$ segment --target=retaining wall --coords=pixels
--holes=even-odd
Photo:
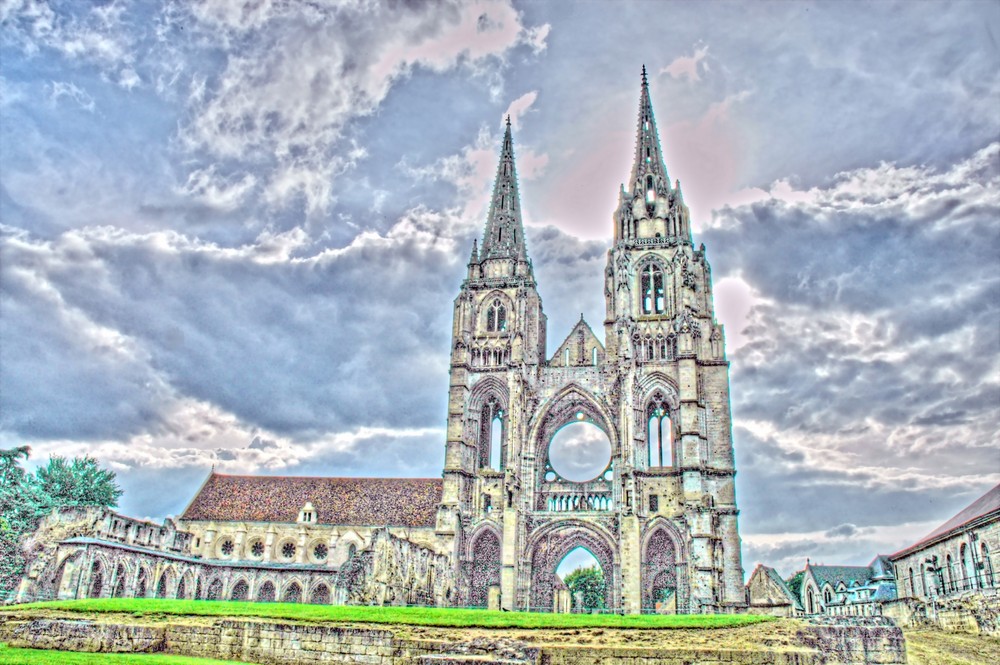
[[[816,622],[800,622],[795,644],[772,648],[757,644],[738,649],[686,648],[643,648],[535,645],[506,637],[502,630],[461,643],[399,637],[392,627],[293,623],[239,619],[222,619],[200,623],[133,623],[108,617],[99,620],[0,615],[0,641],[12,646],[93,652],[158,652],[278,665],[310,665],[316,663],[366,663],[374,665],[454,665],[476,663],[515,665],[686,665],[693,663],[712,665],[814,665],[841,663],[905,664],[903,633],[890,621],[881,617],[824,619]]]

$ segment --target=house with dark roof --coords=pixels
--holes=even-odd
[[[900,597],[928,602],[970,594],[996,593],[1000,582],[997,575],[1000,547],[1000,483],[920,540],[890,556],[898,580]]]
[[[891,564],[887,556],[879,555],[867,566],[835,566],[806,564],[800,592],[800,602],[806,614],[871,616],[881,614],[879,603],[896,598],[895,581]]]

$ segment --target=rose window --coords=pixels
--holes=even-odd
[[[295,555],[296,548],[294,544],[295,543],[287,542],[283,544],[281,549],[282,555],[285,559],[292,559]]]
[[[258,540],[252,544],[251,548],[251,552],[252,556],[259,558],[263,556],[264,550],[264,545],[262,541]]]
[[[328,549],[327,545],[320,543],[315,546],[313,553],[315,559],[321,561],[326,559],[328,555]]]
[[[234,549],[234,545],[232,540],[227,539],[222,543],[221,547],[221,551],[224,556],[229,556],[233,553]]]

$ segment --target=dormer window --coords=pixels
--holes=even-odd
[[[316,522],[317,516],[316,512],[311,502],[307,502],[301,510],[297,521],[300,523],[312,524]]]

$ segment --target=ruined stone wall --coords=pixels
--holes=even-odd
[[[453,605],[456,600],[456,577],[452,559],[392,534],[388,529],[375,529],[368,549],[343,568],[338,578],[339,602],[354,605],[427,605],[442,606]]]
[[[157,551],[176,553],[185,552],[190,542],[190,535],[178,530],[173,520],[168,520],[162,525],[126,517],[103,507],[87,506],[56,508],[42,519],[34,532],[22,541],[21,546],[27,565],[14,602],[71,597],[68,588],[59,589],[65,583],[64,574],[68,565],[71,571],[74,565],[68,558],[75,550],[71,548],[60,548],[60,543],[68,539],[86,537]]]
[[[801,625],[792,644],[773,649],[752,643],[742,647],[688,647],[672,644],[654,647],[620,648],[597,646],[536,646],[506,636],[503,631],[457,643],[446,639],[408,639],[399,637],[395,627],[302,624],[229,618],[202,623],[144,624],[22,617],[0,614],[0,640],[10,646],[95,652],[153,652],[270,664],[304,665],[314,663],[370,663],[374,665],[424,665],[448,663],[484,663],[570,665],[631,665],[646,664],[684,665],[695,662],[710,665],[775,665],[894,664],[906,662],[902,632],[888,622],[879,623],[869,619],[850,623],[816,622]]]
[[[990,635],[1000,635],[1000,595],[995,590],[979,593],[967,593],[961,596],[938,599],[932,602],[924,602],[918,599],[906,598],[882,604],[882,614],[893,619],[901,627],[936,627],[946,631]]]

